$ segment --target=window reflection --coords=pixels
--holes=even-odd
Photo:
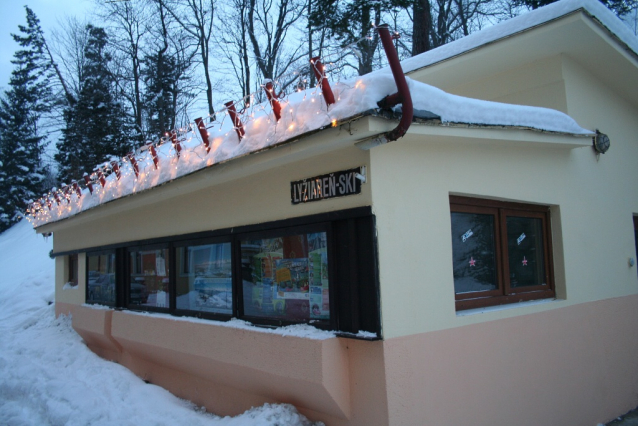
[[[232,280],[231,243],[226,243],[181,247],[177,249],[177,265],[179,265],[179,272],[177,276],[177,292],[176,305],[177,309],[228,314],[232,314]]]
[[[509,263],[510,283],[511,288],[545,285],[544,269],[543,232],[541,219],[535,218],[508,216],[506,221],[507,225],[507,236]]]
[[[170,299],[169,294],[169,251],[166,247],[162,249],[134,251],[130,252],[130,263],[131,269],[129,285],[129,304],[136,305],[163,308],[169,308]]]
[[[272,238],[241,241],[241,253],[244,311],[245,315],[251,316],[293,321],[326,320],[330,318],[327,236],[325,232],[319,232]]]
[[[494,290],[498,288],[497,281],[495,245],[495,221],[493,215],[486,214],[464,213],[451,212],[452,232],[453,263],[455,294]]]
[[[115,285],[116,281],[115,268],[115,253],[87,255],[87,294],[86,298],[87,302],[102,304],[110,306],[114,306],[116,302],[116,296]]]

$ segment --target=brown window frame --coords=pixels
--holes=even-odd
[[[494,216],[495,231],[494,231],[496,271],[498,289],[494,290],[455,294],[456,311],[478,308],[542,299],[554,298],[555,296],[551,224],[549,206],[507,202],[494,200],[456,196],[450,196],[450,212],[488,214]],[[544,273],[546,284],[531,287],[517,288],[511,288],[509,269],[509,254],[507,246],[507,220],[509,216],[535,218],[541,219],[542,226]]]

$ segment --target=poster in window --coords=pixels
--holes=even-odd
[[[283,299],[300,299],[305,300],[309,298],[308,265],[308,258],[296,258],[294,259],[281,259],[276,261],[277,296]]]

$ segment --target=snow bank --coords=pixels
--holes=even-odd
[[[208,324],[229,328],[244,329],[262,333],[279,335],[286,337],[297,337],[315,340],[324,340],[336,337],[336,332],[317,329],[311,325],[307,324],[296,324],[282,327],[272,328],[257,327],[246,321],[235,318],[228,321],[217,321],[206,319],[202,319],[191,317],[180,317],[167,314],[153,312],[153,313],[130,311],[126,311],[126,314],[158,317],[175,321],[179,321]],[[98,305],[86,304],[85,307],[96,309],[113,309],[111,308]],[[373,338],[377,337],[375,333],[360,332],[362,336]]]
[[[275,425],[311,425],[292,405],[268,404],[247,411],[236,417],[221,417],[205,412],[187,401],[181,400],[158,386],[147,384],[121,365],[101,359],[87,348],[71,327],[69,318],[54,318],[54,261],[47,256],[53,245],[34,233],[25,220],[0,235],[0,372],[0,424],[9,426],[46,425],[132,425],[197,425],[220,426]]]

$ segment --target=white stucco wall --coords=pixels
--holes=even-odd
[[[635,257],[632,217],[638,210],[638,168],[635,163],[638,156],[638,109],[604,85],[566,55],[546,61],[552,81],[556,70],[556,59],[560,60],[568,113],[583,126],[603,131],[611,137],[611,150],[598,158],[591,147],[565,148],[511,144],[418,134],[417,124],[404,139],[371,149],[371,171],[375,177],[372,194],[379,235],[381,293],[384,336],[388,338],[444,329],[562,307],[579,303],[636,294],[638,290],[636,267],[628,267],[628,257]],[[455,311],[449,202],[449,194],[551,205],[557,300],[550,303],[533,303],[474,314],[457,315]],[[529,67],[539,69],[539,63]]]

